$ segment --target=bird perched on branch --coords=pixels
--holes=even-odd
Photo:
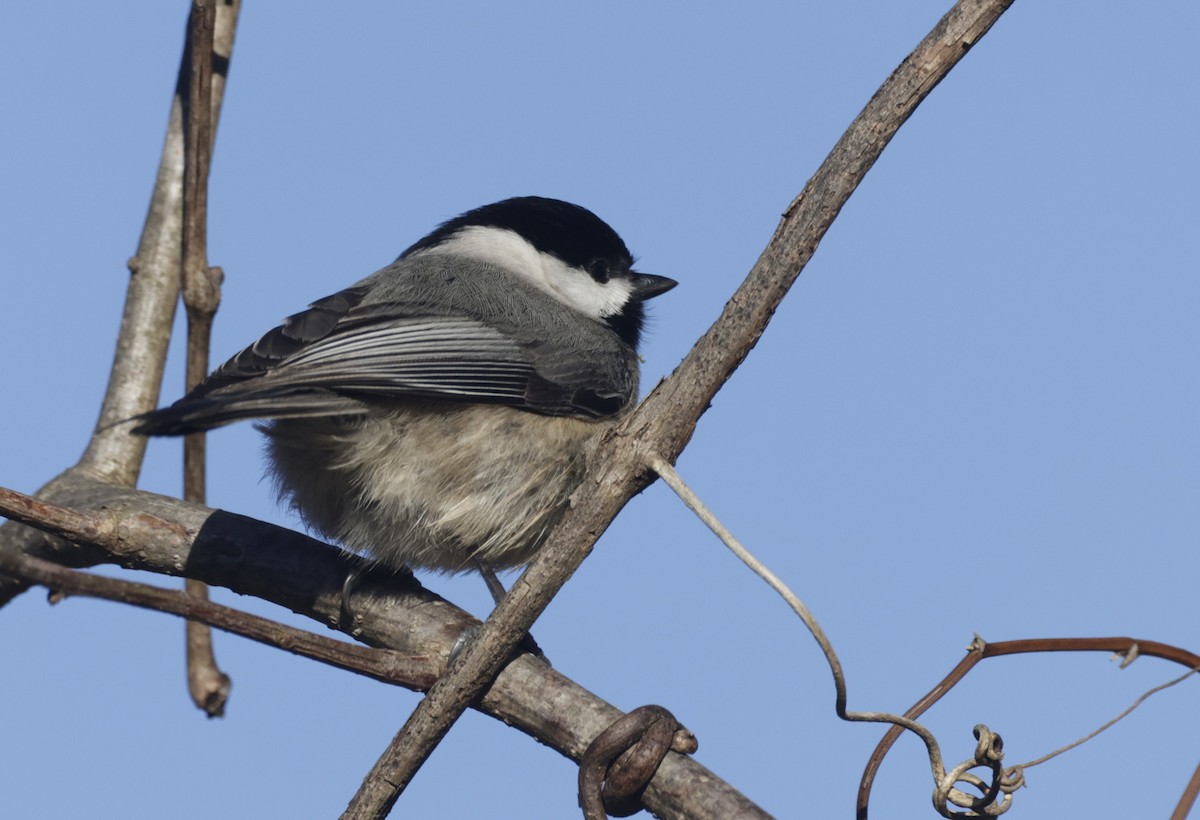
[[[270,469],[280,492],[314,530],[384,564],[456,572],[476,567],[509,568],[528,563],[567,507],[568,498],[583,476],[586,447],[632,409],[638,394],[638,344],[644,321],[643,302],[677,285],[672,279],[635,272],[628,248],[612,228],[586,208],[553,199],[521,196],[481,207],[446,222],[406,250],[394,263],[297,313],[229,360],[175,404],[140,416],[135,432],[145,435],[184,435],[244,419],[263,419]]]

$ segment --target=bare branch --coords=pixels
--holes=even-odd
[[[1013,0],[960,0],[882,85],[784,215],[780,226],[747,278],[710,329],[700,339],[670,378],[660,384],[616,432],[601,443],[587,479],[572,499],[572,506],[549,540],[476,637],[417,708],[373,768],[343,816],[351,819],[384,817],[406,785],[459,716],[496,675],[514,647],[557,592],[587,556],[595,542],[629,498],[649,484],[652,476],[644,466],[647,452],[658,451],[670,462],[677,458],[713,396],[757,342],[776,308],[809,260],[827,229],[896,131],[937,84],[1008,8]],[[652,789],[645,805],[657,812]]]
[[[1170,820],[1186,820],[1200,793],[1200,765],[1198,765],[1183,793],[1178,804],[1172,813]]]
[[[47,500],[63,499],[82,476],[124,486],[135,485],[147,445],[145,437],[131,436],[121,422],[156,407],[173,319],[180,288],[182,215],[183,137],[181,90],[187,56],[185,52],[170,113],[155,184],[136,256],[130,260],[131,273],[110,376],[97,425],[78,464],[44,485],[36,495]],[[85,566],[107,560],[103,553],[70,545],[32,529],[6,524],[0,527],[0,549],[36,555],[70,566]],[[217,9],[214,39],[212,102],[212,130],[215,135],[241,0],[224,0]],[[26,585],[0,575],[0,607],[26,589]]]
[[[212,54],[216,8],[213,0],[193,0],[189,24],[188,92],[185,101],[186,116],[182,262],[182,292],[187,315],[187,344],[185,390],[191,390],[207,376],[213,318],[220,302],[221,270],[209,268],[207,256],[207,187],[213,142],[211,107],[213,63]],[[231,690],[232,680],[217,666],[210,628],[193,620],[186,623],[186,663],[189,693],[195,705],[211,717],[222,716]],[[183,498],[196,503],[206,502],[206,435],[199,433],[184,437]],[[189,594],[207,601],[209,588],[201,582],[187,578],[184,585]]]
[[[974,666],[986,658],[1015,654],[1045,652],[1102,651],[1114,653],[1124,657],[1123,666],[1142,655],[1152,656],[1180,664],[1190,669],[1200,669],[1200,655],[1168,644],[1122,637],[1100,638],[1046,638],[1017,640],[988,643],[977,635],[967,649],[967,654],[953,670],[905,713],[906,718],[914,720],[924,713],[961,681]],[[857,800],[857,818],[866,820],[871,789],[876,775],[887,753],[902,733],[902,726],[893,726],[884,735],[869,759],[860,782]]]
[[[149,209],[136,254],[130,261],[131,276],[110,377],[95,431],[78,466],[91,475],[112,483],[132,486],[138,478],[147,439],[130,435],[118,423],[154,408],[158,401],[166,355],[180,284],[184,150],[182,99],[188,55],[185,49]],[[212,90],[212,132],[215,136],[241,0],[220,4],[215,24]]]
[[[1091,740],[1124,719],[1143,703],[1153,695],[1168,688],[1172,687],[1200,671],[1200,668],[1194,668],[1167,682],[1154,687],[1142,694],[1128,707],[1115,717],[1107,721],[1086,735],[1061,747],[1030,761],[1010,767],[1010,770],[1023,774],[1024,770],[1044,763]]]
[[[41,559],[0,552],[0,570],[47,587],[58,596],[79,596],[97,598],[173,614],[271,646],[384,682],[419,691],[427,689],[442,671],[442,665],[428,657],[404,655],[396,651],[364,647],[319,635],[194,597],[190,594],[71,570]]]
[[[82,545],[91,542],[104,549],[76,550],[107,562],[163,574],[188,576],[267,600],[332,627],[339,626],[342,582],[358,558],[303,535],[241,516],[142,491],[108,485],[77,475],[62,477],[56,490],[59,506],[0,487],[0,513]],[[621,717],[623,713],[531,655],[525,654],[510,661],[475,707],[578,761],[594,737]],[[394,649],[407,656],[427,657],[442,669],[463,631],[479,624],[475,618],[425,589],[406,572],[381,581],[379,572],[366,575],[355,591],[356,638],[369,645]],[[659,817],[721,820],[728,817],[767,818],[767,814],[703,766],[684,756],[668,755],[648,788],[646,800],[654,802]]]

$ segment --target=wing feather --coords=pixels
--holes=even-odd
[[[568,391],[539,377],[522,344],[475,320],[458,317],[393,318],[338,324],[321,338],[297,346],[296,351],[275,361],[263,349],[280,350],[278,327],[270,344],[260,342],[237,355],[194,391],[171,406],[143,416],[138,431],[149,434],[179,435],[249,418],[280,418],[363,412],[362,400],[400,398],[506,404],[545,413],[570,412]]]
[[[222,365],[190,393],[172,405],[141,416],[136,431],[147,435],[183,435],[243,419],[307,417],[366,413],[370,404],[405,399],[502,404],[540,414],[598,418],[617,413],[637,395],[634,352],[602,323],[580,325],[556,313],[562,307],[501,269],[484,267],[464,275],[462,260],[433,256],[401,260],[353,286],[313,303],[308,309],[290,317]]]

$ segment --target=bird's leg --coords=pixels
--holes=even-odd
[[[337,628],[356,638],[363,616],[355,612],[351,599],[358,591],[364,580],[374,573],[379,572],[386,573],[385,577],[379,580],[384,583],[399,576],[407,575],[411,579],[412,571],[406,566],[396,568],[360,555],[348,553],[350,566],[342,583]]]
[[[495,570],[489,564],[477,559],[475,561],[476,567],[488,588],[492,596],[495,605],[499,605],[507,593]]]
[[[483,561],[475,559],[476,567],[492,595],[495,604],[499,605],[506,596],[507,592],[495,571],[490,565]],[[518,645],[519,650],[528,652],[542,658],[549,665],[549,660],[536,641],[530,633],[527,633]],[[458,656],[469,640],[473,638],[478,631],[477,626],[462,632],[451,651],[450,656],[451,663]]]
[[[358,618],[353,611],[350,600],[356,588],[364,576],[370,572],[373,564],[360,560],[348,571],[342,584],[339,609],[338,627],[352,636],[357,626],[356,622]]]

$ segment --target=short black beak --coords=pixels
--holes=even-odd
[[[678,283],[677,281],[666,277],[648,274],[633,272],[633,298],[642,301],[658,296],[674,288]]]

